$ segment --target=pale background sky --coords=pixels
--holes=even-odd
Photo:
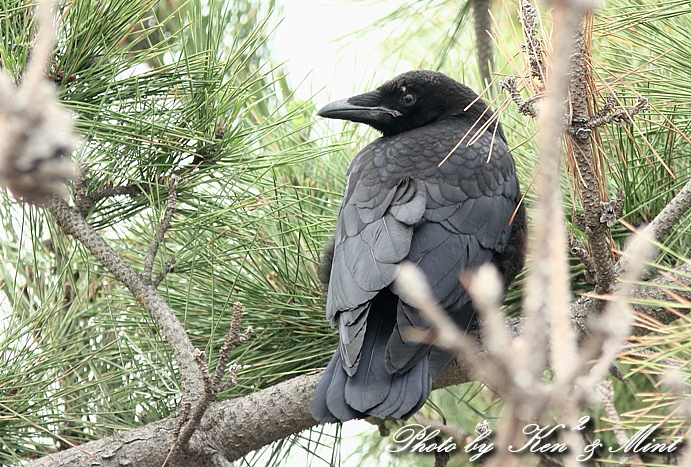
[[[278,0],[283,11],[276,15],[276,20],[283,18],[272,37],[272,58],[278,62],[286,62],[284,69],[289,72],[289,82],[297,91],[298,98],[305,99],[316,93],[315,103],[319,106],[325,104],[331,99],[336,99],[367,91],[373,83],[377,84],[413,67],[402,62],[396,71],[381,66],[387,59],[379,45],[390,32],[382,29],[369,32],[364,39],[351,34],[371,25],[378,19],[400,6],[403,2],[395,1],[345,0]]]

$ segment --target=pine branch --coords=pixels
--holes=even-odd
[[[660,242],[669,232],[674,225],[691,209],[691,178],[666,206],[665,206],[644,230],[644,234],[648,235],[653,239]]]
[[[203,398],[205,388],[203,375],[194,358],[195,349],[181,324],[172,310],[159,294],[149,279],[136,272],[128,263],[124,261],[87,222],[77,209],[69,206],[63,199],[54,198],[45,205],[58,224],[66,234],[73,236],[97,258],[105,268],[130,290],[135,299],[147,309],[171,348],[179,366],[184,399],[193,404]]]
[[[231,462],[269,443],[292,435],[317,425],[308,410],[309,401],[322,372],[299,376],[243,397],[210,404],[196,431],[204,435],[190,437],[190,449],[170,466],[202,467],[210,456],[222,456]],[[174,442],[178,420],[175,416],[163,420],[47,456],[28,463],[32,467],[58,467],[62,466],[89,467],[96,461],[101,462],[104,467],[118,467],[124,461],[143,467],[160,467]],[[587,335],[584,330],[586,318],[596,312],[598,305],[593,298],[583,297],[571,305],[572,326],[579,331],[580,340]],[[472,381],[467,363],[460,362],[450,366],[434,384],[434,390],[465,382]],[[659,305],[641,306],[633,305],[636,311],[652,317],[658,317],[667,311]],[[513,337],[525,332],[523,319],[506,321]],[[644,296],[657,289],[644,284],[634,285],[631,293],[633,297]],[[691,266],[687,265],[679,270],[679,278],[691,290]],[[658,275],[652,283],[662,283],[663,277]],[[691,312],[680,308],[679,313]],[[485,354],[481,353],[478,357],[481,361]]]
[[[590,138],[590,128],[586,132],[580,130],[587,125],[590,120],[588,116],[588,103],[589,95],[587,87],[588,77],[587,62],[587,53],[584,32],[584,24],[583,20],[579,23],[576,41],[576,52],[571,56],[572,66],[570,89],[571,105],[571,123],[574,128],[568,132],[571,138],[573,153],[577,168],[577,179],[585,216],[585,227],[584,232],[587,239],[595,275],[595,287],[596,293],[601,294],[609,293],[614,284],[615,276],[613,260],[608,239],[605,234],[606,224],[601,223],[602,208],[600,200],[601,185],[596,171]]]
[[[174,447],[170,449],[172,455],[178,446],[191,452],[189,441],[198,428],[204,415],[217,394],[232,387],[236,382],[238,365],[227,366],[232,349],[249,339],[252,330],[249,326],[241,336],[240,331],[241,320],[244,309],[241,303],[237,302],[234,305],[234,311],[230,329],[225,338],[222,346],[213,380],[210,376],[206,365],[204,353],[198,350],[194,356],[198,366],[203,376],[205,392],[203,398],[192,408],[186,411],[186,415],[182,419],[186,421],[181,426]],[[226,382],[222,384],[222,380],[227,372],[229,377]],[[165,466],[170,457],[166,457]]]
[[[588,116],[589,90],[588,49],[584,33],[586,16],[580,16],[579,24],[574,26],[575,35],[570,39],[575,49],[569,54],[570,64],[568,94],[570,101],[569,108],[560,107],[561,114],[545,118],[541,116],[541,126],[557,120],[564,122],[564,132],[569,138],[569,148],[576,167],[575,177],[584,210],[583,214],[575,213],[573,223],[586,234],[588,250],[576,246],[574,253],[584,260],[597,294],[608,294],[614,285],[616,273],[607,231],[619,216],[623,203],[620,194],[619,199],[606,203],[601,202],[602,187],[596,168],[591,139],[594,129],[605,124],[632,124],[634,115],[649,107],[647,99],[640,97],[635,105],[629,109],[613,110],[617,101],[615,92],[610,95],[604,107],[592,117]],[[525,0],[520,5],[520,18],[526,43],[523,48],[530,71],[530,77],[537,77],[542,85],[548,73],[542,58],[542,45],[538,38],[537,25],[537,10]],[[509,76],[502,83],[502,89],[508,93],[522,115],[538,118],[538,112],[533,106],[533,100],[539,98],[538,93],[526,101],[520,96],[516,77]],[[565,1],[556,3],[567,8],[575,8],[586,3]],[[554,50],[554,61],[558,62],[565,51]],[[556,66],[552,67],[550,81],[557,73]]]
[[[172,217],[174,213],[177,196],[177,186],[179,178],[176,174],[170,177],[168,184],[168,196],[167,207],[158,229],[152,241],[144,260],[143,275],[145,278],[150,279],[152,273],[153,265],[159,246],[171,224]]]
[[[119,186],[109,186],[93,192],[87,193],[83,177],[78,180],[76,184],[76,193],[75,206],[82,216],[86,217],[90,209],[98,202],[104,199],[116,196],[123,195],[134,196],[142,192],[141,188],[137,185],[131,184]]]

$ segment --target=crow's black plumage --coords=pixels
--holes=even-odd
[[[497,264],[507,284],[523,266],[524,209],[517,209],[521,192],[502,129],[492,122],[479,139],[468,147],[465,142],[483,125],[492,114],[472,90],[440,73],[431,71],[412,71],[395,77],[374,91],[328,104],[318,112],[320,116],[366,123],[384,134],[360,151],[348,169],[348,181],[338,217],[333,247],[327,249],[320,276],[328,282],[326,316],[339,330],[339,346],[316,389],[309,409],[318,422],[343,421],[366,416],[408,418],[425,403],[434,381],[454,358],[433,346],[409,341],[405,332],[408,327],[429,328],[417,311],[394,294],[392,286],[398,263],[405,260],[416,263],[426,275],[435,296],[462,329],[470,329],[476,322],[469,296],[459,282],[459,273],[490,261]]]

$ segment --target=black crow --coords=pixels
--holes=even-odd
[[[514,165],[500,125],[492,121],[473,145],[465,144],[493,115],[484,102],[469,88],[435,71],[411,71],[398,76],[371,92],[330,103],[317,112],[319,116],[365,123],[380,131],[384,135],[363,148],[349,166],[345,194],[339,211],[333,245],[327,248],[326,273],[320,276],[328,279],[326,316],[339,331],[339,346],[318,385],[309,408],[315,419],[321,422],[343,421],[370,416],[407,419],[425,403],[434,382],[453,359],[452,355],[430,345],[408,340],[407,328],[427,329],[429,325],[416,310],[394,293],[392,285],[399,262],[412,261],[425,273],[435,296],[462,329],[470,330],[477,322],[469,296],[459,282],[459,273],[490,261],[498,265],[507,285],[523,265],[524,209],[517,209],[521,195]]]

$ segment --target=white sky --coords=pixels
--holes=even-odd
[[[400,2],[361,0],[277,0],[282,10],[276,17],[282,16],[283,20],[274,33],[271,45],[273,60],[285,63],[284,69],[289,72],[289,81],[292,87],[297,89],[297,98],[306,99],[317,93],[315,100],[318,108],[331,100],[343,98],[370,90],[373,84],[378,85],[395,75],[394,70],[382,69],[381,64],[386,61],[379,46],[386,33],[382,31],[368,32],[366,40],[355,35],[346,36],[374,23],[378,19],[400,6]]]

